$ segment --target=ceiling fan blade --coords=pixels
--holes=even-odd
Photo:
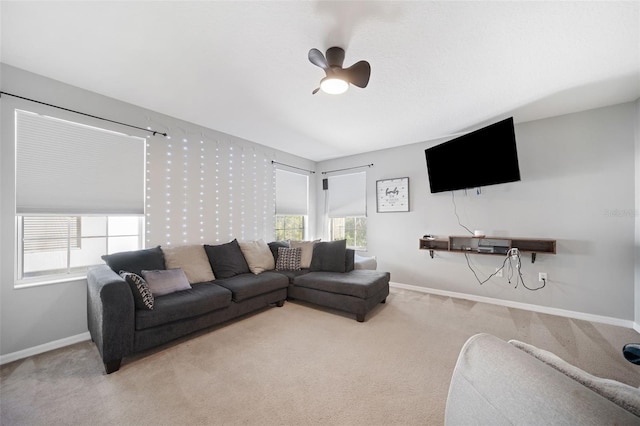
[[[317,49],[313,48],[308,52],[308,57],[311,63],[325,70],[326,70],[330,67],[329,66],[323,54]]]
[[[320,87],[317,88],[312,91],[312,95],[316,94],[320,89]]]
[[[330,47],[326,52],[326,56],[327,62],[330,67],[337,67],[342,68],[345,56],[345,50],[339,47]]]
[[[366,61],[359,61],[350,67],[343,70],[348,81],[352,84],[358,87],[362,88],[366,87],[369,81],[371,70],[370,64]]]

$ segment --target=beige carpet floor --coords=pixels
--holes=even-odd
[[[593,374],[640,387],[640,368],[622,359],[621,348],[625,342],[640,342],[640,335],[629,329],[393,288],[386,305],[380,305],[362,324],[341,313],[311,307],[302,303],[288,302],[281,308],[272,308],[125,360],[119,372],[105,376],[95,345],[88,341],[5,365],[0,368],[0,421],[1,425],[218,425],[442,425],[449,382],[460,349],[467,338],[479,332],[488,332],[506,340],[515,338],[551,351]]]

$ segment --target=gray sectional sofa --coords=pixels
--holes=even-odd
[[[91,268],[88,273],[87,311],[89,332],[100,353],[107,375],[118,370],[124,357],[143,351],[197,331],[273,305],[282,307],[287,297],[351,313],[361,322],[376,305],[384,303],[389,292],[390,273],[354,269],[354,252],[345,248],[345,242],[329,242],[312,244],[311,264],[300,264],[296,269],[295,262],[301,255],[302,249],[289,246],[282,242],[266,244],[262,242],[239,243],[235,241],[214,246],[198,245],[170,248],[158,247],[103,256],[106,264]],[[290,260],[293,254],[294,266],[277,261]]]

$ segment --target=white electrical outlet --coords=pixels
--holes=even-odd
[[[501,277],[499,278],[503,277],[503,269],[501,268],[496,268],[496,271],[495,276],[497,277]]]
[[[547,273],[541,272],[539,274],[539,282],[546,282],[547,280]]]

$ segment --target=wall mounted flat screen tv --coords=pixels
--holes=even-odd
[[[496,184],[519,181],[520,176],[515,137],[513,118],[512,117],[435,146],[425,150],[426,161],[431,193],[481,187]]]

